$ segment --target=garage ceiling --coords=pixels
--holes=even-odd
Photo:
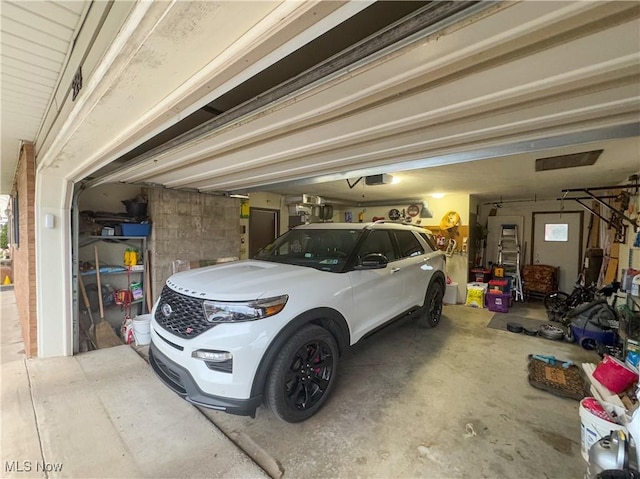
[[[326,196],[348,199],[363,195],[356,187],[345,192],[346,179],[353,181],[364,175],[389,171],[404,180],[397,185],[367,187],[367,195],[399,197],[391,188],[402,188],[402,197],[415,197],[437,192],[466,192],[493,199],[556,197],[565,188],[621,183],[640,170],[640,21],[640,5],[636,2],[481,2],[362,58],[343,53],[354,61],[332,70],[340,55],[293,78],[305,85],[276,96],[282,85],[260,95],[274,101],[247,100],[242,104],[209,111],[214,118],[179,137],[145,152],[136,148],[194,112],[215,104],[231,88],[249,80],[278,53],[290,54],[319,36],[317,19],[336,25],[361,12],[368,4],[347,1],[338,8],[312,2],[295,7],[286,2],[256,3],[266,12],[251,20],[230,2],[152,3],[140,24],[148,31],[136,30],[121,53],[113,52],[114,64],[94,91],[83,93],[68,118],[82,122],[65,126],[53,145],[40,145],[39,168],[55,168],[73,183],[90,177],[92,185],[114,182],[157,185],[216,193],[266,190],[284,193],[314,191]],[[605,149],[596,165],[538,173],[533,170],[534,159],[593,149]],[[229,42],[214,52],[199,47],[230,24],[237,25]],[[18,117],[3,104],[3,125]],[[373,35],[368,41],[378,42],[382,35]],[[136,4],[142,11],[148,4]]]
[[[359,176],[330,180],[343,175],[328,175],[310,180],[295,181],[267,187],[262,190],[287,195],[307,194],[312,193],[326,198],[356,203],[385,200],[427,198],[433,194],[470,194],[478,196],[482,201],[497,202],[501,200],[555,200],[561,197],[563,189],[615,185],[626,182],[629,176],[640,172],[639,146],[638,137],[630,137],[531,152],[495,157],[485,160],[467,161],[438,166],[405,170],[401,164],[395,169],[383,168],[394,179],[392,184],[367,186]],[[594,165],[546,171],[535,172],[535,162],[537,158],[571,154],[590,150],[597,147],[605,150]],[[362,174],[378,173],[377,170],[363,170]],[[490,154],[498,149],[491,148],[483,153]],[[418,160],[411,168],[421,165]]]

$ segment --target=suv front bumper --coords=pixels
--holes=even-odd
[[[149,350],[149,361],[154,371],[163,382],[175,392],[186,400],[196,405],[223,411],[233,414],[255,417],[256,409],[262,404],[262,395],[243,399],[228,398],[210,395],[203,392],[197,385],[189,371],[168,358],[155,347],[152,340]]]

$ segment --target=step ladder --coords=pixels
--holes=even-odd
[[[500,234],[498,246],[498,263],[503,266],[505,275],[511,277],[512,291],[516,301],[524,299],[523,294],[520,263],[520,258],[521,250],[518,238],[517,224],[502,224]]]

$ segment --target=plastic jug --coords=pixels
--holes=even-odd
[[[637,275],[633,277],[631,289],[631,294],[635,296],[640,296],[640,274]]]

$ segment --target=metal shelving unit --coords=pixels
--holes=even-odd
[[[148,312],[147,303],[147,286],[145,282],[145,271],[148,265],[144,264],[147,247],[147,238],[143,236],[85,236],[78,239],[78,261],[81,266],[84,262],[95,264],[95,251],[94,246],[98,246],[101,288],[115,291],[122,290],[130,291],[130,283],[140,283],[142,287],[142,297],[123,304],[117,304],[115,300],[104,301],[104,294],[97,290],[97,277],[96,270],[84,271],[79,266],[77,280],[82,281],[88,293],[93,292],[95,284],[95,296],[92,301],[97,301],[97,295],[102,294],[104,304],[104,317],[114,328],[118,328],[130,308],[131,318]],[[124,265],[124,254],[127,248],[135,249],[140,252],[139,256],[142,260],[142,264],[138,263],[135,267],[128,267]],[[78,317],[85,313],[85,306],[81,296],[78,305]],[[98,321],[99,315],[95,313],[98,308],[97,304],[91,304],[91,309],[94,320]],[[79,349],[78,345],[74,349]]]

